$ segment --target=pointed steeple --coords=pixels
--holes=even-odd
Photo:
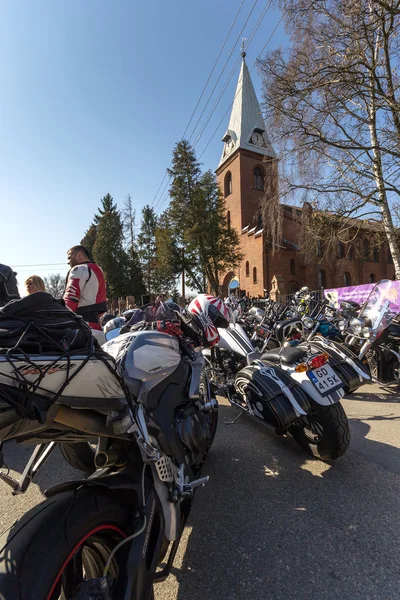
[[[220,166],[239,148],[249,150],[268,157],[275,158],[276,156],[266,132],[266,127],[251,79],[250,74],[245,59],[246,53],[242,50],[242,63],[228,127],[227,131],[222,139],[224,143],[224,147],[221,159],[219,165]]]

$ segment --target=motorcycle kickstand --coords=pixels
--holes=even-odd
[[[0,479],[12,487],[12,494],[15,495],[20,494],[25,492],[42,465],[47,459],[56,447],[56,442],[45,442],[47,443],[38,444],[33,451],[31,456],[27,463],[23,472],[19,480],[17,480],[9,475],[0,472]]]

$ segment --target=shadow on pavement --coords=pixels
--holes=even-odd
[[[308,600],[312,598],[335,600],[386,600],[398,598],[400,573],[398,556],[400,520],[399,496],[400,490],[400,452],[397,448],[366,439],[370,427],[363,421],[352,422],[352,441],[348,454],[336,463],[329,464],[309,458],[292,439],[277,437],[254,419],[244,416],[234,425],[225,425],[223,420],[231,420],[238,413],[233,408],[221,405],[219,430],[204,470],[210,477],[209,485],[198,491],[188,525],[192,528],[181,568],[173,570],[179,582],[178,600]]]

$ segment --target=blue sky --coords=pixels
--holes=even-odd
[[[83,237],[103,196],[109,191],[120,207],[126,194],[130,193],[139,213],[144,204],[152,204],[171,158],[172,149],[183,133],[239,6],[242,0],[157,0],[147,3],[134,0],[19,0],[0,3],[0,213],[1,217],[0,262],[11,265],[18,271],[20,284],[32,273],[44,276],[50,272],[66,273],[65,251]],[[244,0],[238,19],[189,130],[189,135],[233,47],[234,52],[199,126],[199,132],[240,54],[240,42],[234,43],[255,1]],[[247,61],[250,69],[277,24],[281,13],[270,8],[247,50]],[[239,72],[238,68],[195,149],[200,156],[232,100]],[[221,139],[229,118],[228,113],[202,157],[204,168],[216,169],[222,149]],[[258,0],[243,34],[248,38],[267,4],[264,0]],[[270,50],[286,42],[282,23],[267,46]],[[251,75],[260,98],[260,82],[255,68]],[[167,200],[161,204],[156,198],[156,208],[166,208]],[[44,263],[64,263],[46,267]]]

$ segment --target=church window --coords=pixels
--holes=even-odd
[[[264,191],[264,175],[263,170],[259,167],[255,167],[254,170],[254,189],[261,191]]]
[[[345,272],[344,275],[344,287],[351,286],[351,276],[349,272]]]
[[[253,283],[257,283],[257,269],[255,266],[253,269]]]
[[[379,248],[375,247],[373,249],[373,261],[375,262],[379,262]]]
[[[292,258],[290,261],[290,271],[291,275],[295,275],[296,273],[295,264],[295,260]]]
[[[225,177],[224,184],[224,193],[225,197],[229,196],[232,192],[232,175],[230,171],[228,171]]]
[[[231,227],[231,214],[229,210],[227,213],[227,225],[229,231]]]
[[[371,273],[369,277],[369,283],[376,283],[376,277],[374,273]]]
[[[318,287],[326,288],[326,273],[324,269],[322,269],[318,271]]]
[[[365,239],[363,244],[364,254],[364,259],[369,261],[371,258],[371,250],[369,241],[366,239]]]
[[[246,261],[245,269],[246,275],[246,277],[249,277],[250,272],[249,261]]]
[[[322,257],[323,255],[324,250],[323,243],[321,239],[318,239],[317,242],[317,256],[318,256]]]

